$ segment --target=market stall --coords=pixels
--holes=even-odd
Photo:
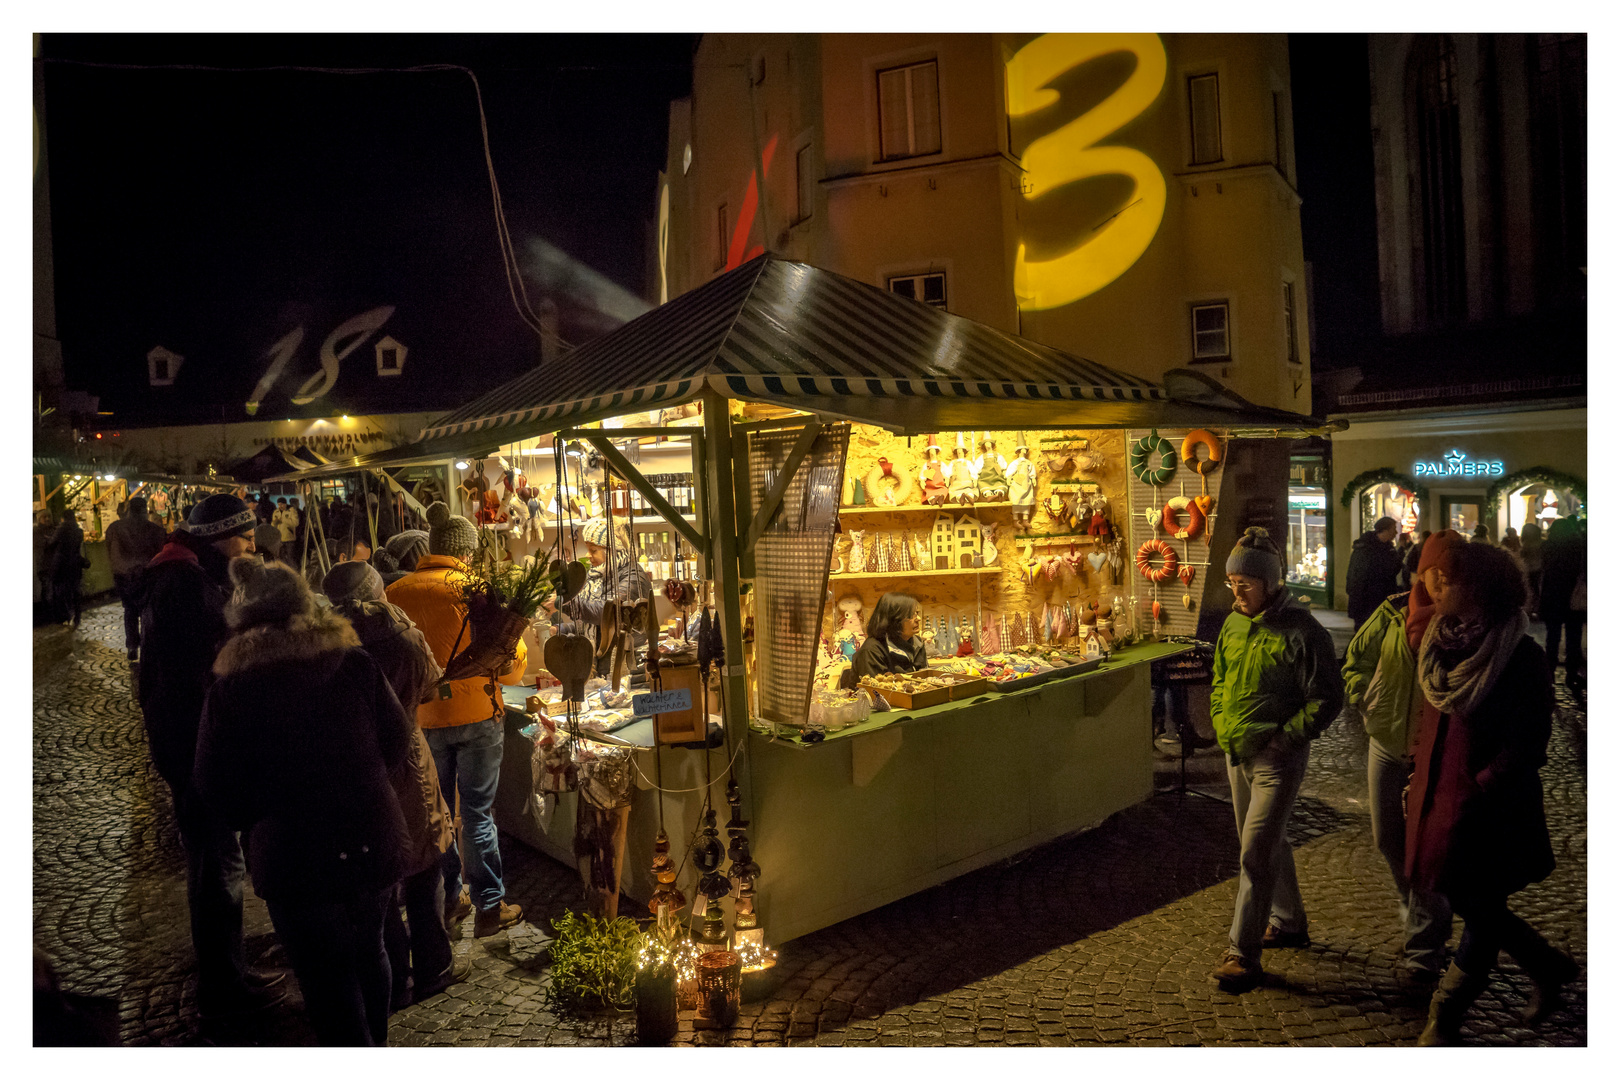
[[[1278,509],[1250,497],[1282,448],[1274,486],[1283,487],[1288,437],[1322,427],[1312,418],[1251,406],[1191,372],[1154,384],[813,268],[764,256],[447,415],[423,439],[480,438],[507,446],[549,431],[556,446],[591,451],[610,510],[620,485],[638,494],[694,557],[653,584],[679,606],[647,637],[678,661],[663,682],[686,680],[685,628],[698,619],[697,654],[715,653],[707,678],[688,679],[673,699],[586,684],[573,708],[536,686],[507,697],[532,712],[511,716],[499,811],[503,827],[570,861],[580,849],[581,804],[623,810],[624,890],[633,896],[734,896],[731,941],[788,940],[1101,820],[1151,793],[1149,665],[1189,646],[1173,640],[1225,615],[1217,562],[1241,526]],[[924,677],[953,685],[916,684],[912,707],[883,712],[830,689],[863,613],[884,591],[905,587],[921,601],[934,656]],[[695,488],[690,513],[679,512],[629,455],[677,439],[688,445]],[[715,944],[714,914],[700,897],[693,905],[693,930]],[[715,853],[729,803],[730,881]],[[672,864],[653,858],[660,831],[673,839]],[[569,555],[567,520],[558,526],[558,553]],[[705,751],[705,714],[721,720]],[[634,737],[636,713],[658,710]]]

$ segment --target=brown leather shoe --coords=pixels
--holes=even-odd
[[[473,911],[469,888],[465,887],[453,901],[446,903],[445,916],[446,929],[454,929],[456,925]]]
[[[1238,993],[1252,988],[1260,983],[1264,976],[1264,970],[1259,961],[1247,959],[1235,953],[1227,953],[1213,971],[1212,975],[1222,989],[1229,992]]]
[[[1274,924],[1268,924],[1262,938],[1262,948],[1306,948],[1312,943],[1307,931],[1285,931]]]
[[[522,908],[518,905],[507,904],[503,901],[495,908],[477,911],[474,917],[474,937],[480,938],[494,935],[520,921],[522,917]]]

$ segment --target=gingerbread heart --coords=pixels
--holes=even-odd
[[[1183,564],[1179,570],[1179,576],[1183,583],[1190,588],[1193,582],[1196,573],[1196,569],[1193,565]]]
[[[547,640],[544,650],[545,668],[562,683],[564,699],[578,701],[583,699],[584,685],[594,670],[594,648],[589,638],[579,634],[555,634]]]
[[[1157,528],[1162,517],[1162,513],[1159,509],[1151,508],[1144,509],[1144,516],[1151,528]]]
[[[1190,611],[1194,609],[1195,603],[1190,593],[1183,595],[1182,600],[1185,607]]]
[[[549,567],[553,574],[561,574],[556,586],[558,600],[565,602],[570,600],[582,590],[588,574],[587,568],[582,561],[572,560],[566,563],[554,559]]]
[[[1214,497],[1206,494],[1193,497],[1192,501],[1205,516],[1207,518],[1213,510],[1214,502]]]

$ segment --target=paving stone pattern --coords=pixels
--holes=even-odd
[[[1208,977],[1224,946],[1236,888],[1237,845],[1230,807],[1202,798],[1164,793],[1087,831],[784,945],[768,994],[745,1005],[736,1028],[721,1033],[681,1027],[678,1043],[702,1045],[1411,1045],[1422,1026],[1429,991],[1400,978],[1396,896],[1372,840],[1366,806],[1366,735],[1338,723],[1316,744],[1291,833],[1314,942],[1308,949],[1268,951],[1265,984],[1236,997],[1220,991]],[[166,787],[151,769],[123,650],[117,606],[86,612],[82,632],[53,627],[35,632],[34,739],[34,941],[55,958],[66,990],[117,998],[125,1043],[311,1045],[295,985],[282,1006],[252,1025],[200,1032],[184,896],[184,867]],[[508,952],[506,934],[474,941],[468,919],[456,948],[475,962],[472,979],[394,1016],[389,1040],[396,1045],[626,1045],[635,1037],[630,1015],[582,1019],[552,1015],[544,1006],[545,968]],[[1543,777],[1558,866],[1554,876],[1516,896],[1513,908],[1586,964],[1586,715],[1560,687],[1561,710]],[[1586,976],[1570,986],[1566,1005],[1536,1033],[1514,1026],[1529,982],[1506,956],[1463,1031],[1474,1044],[1586,1045]],[[503,836],[510,894],[539,923],[581,901],[575,872]],[[249,954],[263,965],[285,967],[264,906],[249,890],[246,914]],[[1208,792],[1225,794],[1221,758],[1207,753],[1191,759],[1190,780]],[[1173,762],[1160,762],[1160,785],[1174,782]]]

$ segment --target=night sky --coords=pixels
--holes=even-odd
[[[449,62],[473,68],[481,82],[494,164],[514,245],[540,237],[638,295],[644,294],[657,173],[663,164],[669,101],[690,93],[692,35],[46,35],[46,137],[50,164],[58,319],[69,385],[98,395],[120,424],[248,419],[243,405],[269,363],[271,346],[303,327],[302,342],[261,408],[259,418],[449,408],[530,368],[538,356],[538,339],[517,316],[502,269],[472,84],[463,72],[354,75],[110,69],[51,62],[66,59],[141,65],[390,67]],[[318,367],[322,340],[345,321],[382,305],[396,308],[385,324],[348,356],[326,397],[299,408],[289,398]],[[157,344],[187,357],[174,387],[149,387],[145,354]],[[373,345],[385,333],[410,348],[402,377],[377,378]]]
[[[107,69],[49,61],[84,60],[133,65],[389,67],[455,62],[475,69],[482,85],[494,162],[514,245],[542,238],[634,293],[645,296],[656,176],[664,160],[669,102],[690,93],[694,35],[46,35],[46,135],[51,173],[58,318],[70,387],[99,394],[115,425],[249,419],[243,405],[269,364],[272,346],[302,328],[304,335],[258,417],[448,409],[530,368],[539,342],[515,311],[501,265],[472,87],[462,72],[356,75]],[[1291,40],[1296,156],[1306,259],[1313,263],[1316,361],[1324,367],[1347,361],[1379,328],[1365,35],[1296,35]],[[386,305],[395,312],[345,359],[330,392],[305,407],[289,398],[317,370],[322,341],[346,320]],[[157,344],[187,357],[174,387],[149,387],[145,354]],[[378,378],[372,346],[385,333],[410,348],[402,377]],[[579,341],[603,328],[571,317],[565,303],[562,336]]]

